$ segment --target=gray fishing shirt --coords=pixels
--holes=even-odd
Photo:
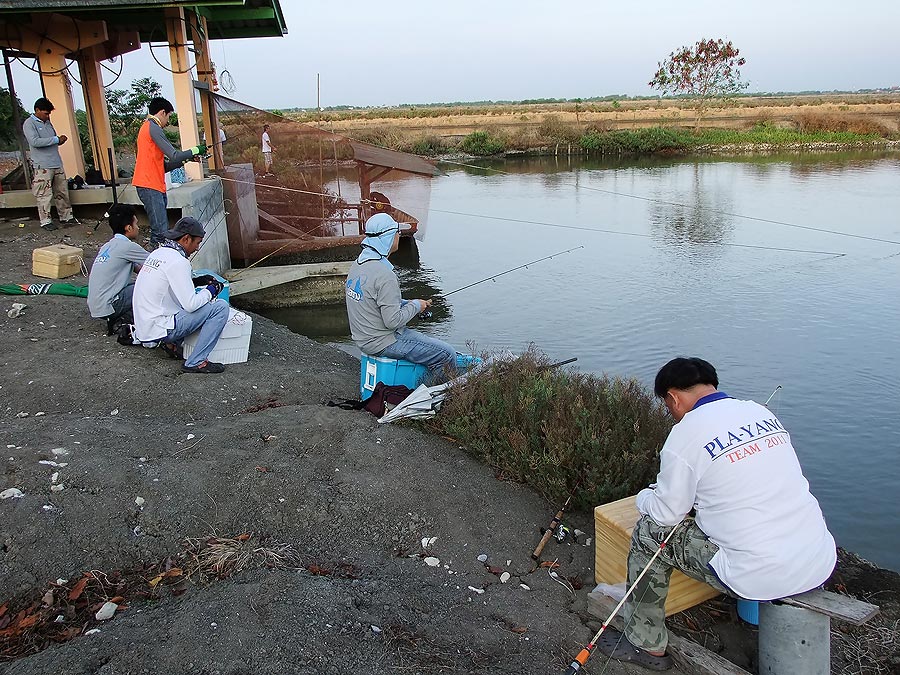
[[[23,131],[29,145],[32,162],[37,169],[55,169],[63,166],[58,148],[59,144],[59,138],[50,120],[44,122],[32,114],[23,124]]]
[[[87,304],[93,318],[103,318],[115,313],[112,303],[125,286],[129,283],[134,265],[142,265],[148,256],[148,252],[136,243],[118,232],[109,242],[103,246],[95,259],[90,272]]]
[[[351,267],[346,284],[346,303],[352,338],[364,354],[376,355],[397,341],[397,332],[419,313],[419,302],[402,300],[398,279],[391,266],[382,260],[372,259],[362,263],[355,261]]]

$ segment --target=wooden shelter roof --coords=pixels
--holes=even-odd
[[[138,32],[143,43],[166,38],[163,8],[182,7],[193,9],[206,18],[210,39],[221,39],[282,36],[288,32],[279,0],[79,0],[78,4],[70,0],[0,0],[0,15],[52,12],[87,21],[100,20],[122,32]]]

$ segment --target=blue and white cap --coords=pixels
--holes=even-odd
[[[381,256],[388,256],[393,243],[394,237],[400,228],[399,224],[389,215],[385,213],[379,213],[372,216],[366,221],[365,228],[365,234],[367,235],[361,243],[362,246],[371,248],[378,252]]]

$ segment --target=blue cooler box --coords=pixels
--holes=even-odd
[[[411,389],[417,388],[426,378],[429,370],[424,366],[403,360],[369,356],[361,353],[360,399],[364,400],[371,396],[377,383],[381,382],[387,385],[404,385]],[[458,353],[457,358],[457,368],[462,371],[482,362],[480,358]]]
[[[230,305],[230,283],[220,275],[213,271],[208,269],[198,269],[192,271],[192,277],[194,278],[206,275],[212,276],[225,286],[224,287],[217,297],[229,303]]]

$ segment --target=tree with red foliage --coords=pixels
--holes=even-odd
[[[701,39],[693,46],[685,46],[673,52],[663,61],[658,64],[658,69],[649,85],[667,95],[685,94],[698,99],[697,127],[703,112],[711,100],[717,98],[727,99],[747,88],[748,84],[741,81],[741,68],[746,62],[731,41]]]

